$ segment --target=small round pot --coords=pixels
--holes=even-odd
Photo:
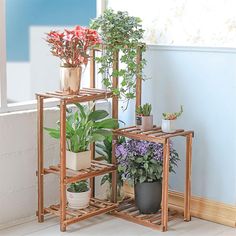
[[[80,89],[81,80],[82,72],[82,68],[81,66],[75,67],[65,67],[61,66],[60,69],[60,83],[61,89],[64,93],[69,94],[78,94]]]
[[[82,209],[88,207],[90,199],[90,188],[88,191],[84,192],[70,192],[67,188],[66,196],[67,194],[68,207],[74,209]]]
[[[142,214],[153,214],[157,212],[160,208],[162,196],[162,183],[160,182],[145,182],[143,183],[136,183],[134,187],[135,193],[135,203],[137,207]]]
[[[175,126],[176,120],[166,120],[162,119],[162,125],[161,127],[163,132],[168,133],[172,133],[176,131]]]

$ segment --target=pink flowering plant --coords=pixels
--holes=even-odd
[[[158,181],[162,181],[163,163],[163,144],[154,143],[150,142],[130,139],[117,145],[116,148],[116,156],[118,164],[118,171],[123,181],[126,180],[130,181],[133,183],[154,182]],[[180,160],[178,154],[174,148],[172,142],[170,145],[170,159],[169,172],[174,172],[175,174],[174,168],[179,160]]]
[[[95,47],[102,43],[101,39],[97,31],[89,28],[80,26],[76,26],[75,28],[71,30],[65,29],[64,32],[50,31],[47,35],[46,42],[48,42],[52,55],[59,57],[62,63],[62,66],[69,67],[77,67],[83,65],[81,64],[87,65],[89,57],[88,50],[90,48]]]

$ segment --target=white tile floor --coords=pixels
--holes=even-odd
[[[193,218],[191,222],[184,222],[180,219],[169,223],[169,231],[164,233],[142,226],[108,215],[101,215],[81,222],[73,225],[69,226],[66,232],[62,233],[59,229],[58,218],[52,217],[46,219],[44,223],[39,224],[36,220],[9,228],[0,231],[0,236],[55,236],[64,235],[73,236],[77,235],[82,236],[114,236],[118,235],[127,236],[156,236],[160,235],[167,236],[213,236],[236,236],[236,228],[233,228],[198,219]]]

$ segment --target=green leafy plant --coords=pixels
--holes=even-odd
[[[140,64],[137,64],[136,60],[137,48],[140,47],[142,52],[146,51],[146,46],[143,42],[143,36],[144,30],[142,29],[141,18],[129,16],[127,12],[118,11],[117,13],[112,10],[113,9],[109,9],[104,11],[103,15],[95,19],[91,22],[90,27],[98,31],[102,38],[104,45],[102,48],[102,52],[101,56],[97,57],[96,60],[100,64],[99,73],[103,75],[103,83],[108,89],[112,90],[114,94],[120,97],[124,97],[126,102],[135,97],[136,81],[136,74],[141,77],[142,70],[147,61],[144,59],[141,60]],[[117,70],[112,70],[112,66],[114,58],[114,53],[120,51],[120,57],[119,59],[123,66]],[[114,77],[120,77],[121,79],[119,88],[113,87],[112,78]]]
[[[181,116],[183,112],[183,107],[181,104],[180,111],[179,112],[169,113],[168,112],[161,114],[163,115],[163,119],[166,120],[174,120]]]
[[[81,105],[80,103],[75,104],[77,108],[75,112],[72,111],[72,109],[67,109],[66,124],[66,134],[67,150],[76,153],[86,151],[88,150],[88,145],[93,142],[99,141],[103,141],[106,137],[110,136],[111,138],[112,133],[111,129],[118,128],[118,121],[112,118],[105,118],[109,115],[107,111],[103,110],[93,110],[93,107],[89,108]],[[48,132],[51,137],[58,139],[60,138],[60,121],[57,121],[57,128],[45,128]]]
[[[151,114],[152,108],[151,104],[147,103],[142,106],[141,105],[137,107],[136,112],[137,115],[144,116],[150,116]]]
[[[153,182],[162,180],[163,164],[163,144],[149,142],[145,141],[135,140],[131,139],[116,146],[116,154],[118,166],[118,170],[120,174],[123,181],[127,180],[133,183]],[[174,148],[171,142],[170,149],[170,160],[169,171],[175,173],[174,168],[179,160],[178,154]]]
[[[83,180],[75,183],[71,183],[68,188],[69,193],[70,192],[79,193],[83,192],[87,192],[89,189],[88,181],[87,180]]]
[[[101,142],[96,144],[96,151],[103,159],[104,160],[108,163],[112,163],[112,137],[108,136]],[[101,185],[105,184],[108,180],[109,183],[111,183],[111,172],[110,174],[104,175],[101,180]],[[117,180],[118,187],[119,187],[123,186],[123,182],[119,174],[118,177],[118,182]],[[119,140],[119,142],[125,141],[125,139],[124,137],[120,137]]]

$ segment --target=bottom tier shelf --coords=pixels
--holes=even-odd
[[[134,223],[140,224],[154,229],[163,230],[162,228],[161,221],[161,210],[154,214],[141,214],[135,205],[134,200],[133,198],[127,197],[121,202],[119,204],[118,208],[112,212],[112,214],[120,218],[130,221]],[[168,216],[168,220],[170,221],[180,216],[179,212],[173,210],[169,210]]]
[[[70,208],[67,205],[66,212],[66,221],[65,219],[64,223],[66,226],[79,221],[98,215],[110,212],[117,208],[117,204],[115,203],[110,202],[93,198],[92,199],[91,197],[89,206],[87,208],[78,210]],[[52,205],[49,207],[44,209],[45,214],[46,213],[51,213],[57,216],[60,216],[60,206],[59,204],[57,205]]]

